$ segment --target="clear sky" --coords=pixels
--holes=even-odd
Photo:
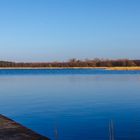
[[[71,58],[76,58],[80,59],[89,58],[110,58],[112,59],[121,58],[140,59],[140,0],[0,0],[0,60],[28,61],[53,61],[57,60],[60,61],[67,60]]]

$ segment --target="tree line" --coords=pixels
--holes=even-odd
[[[25,63],[23,62],[14,62],[4,61],[0,61],[0,67],[50,67],[48,68],[55,67],[125,67],[140,66],[140,60],[136,60],[122,59],[115,60],[103,59],[97,59],[89,60],[91,59],[81,60],[75,59],[71,59],[71,60],[63,62],[39,62],[41,63],[35,62],[30,63],[32,62]]]

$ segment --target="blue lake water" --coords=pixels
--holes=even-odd
[[[88,70],[78,69],[73,70],[71,69],[65,69],[59,70],[0,70],[0,114],[3,114],[15,120],[39,133],[49,137],[53,140],[109,140],[109,123],[112,119],[114,126],[114,130],[115,140],[140,140],[140,71],[118,71],[98,70],[86,69]],[[56,138],[56,133],[58,134]]]

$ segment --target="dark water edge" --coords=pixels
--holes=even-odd
[[[112,70],[98,69],[0,69],[0,75],[28,75],[26,74],[30,75],[37,74],[35,75],[40,75],[45,74],[43,75],[47,74],[45,75],[50,74],[51,76],[51,74],[55,75],[54,74],[58,75],[59,73],[60,75],[63,74],[61,75],[68,74],[89,74],[87,75],[92,74],[90,75],[95,74],[140,74],[140,70],[118,70],[120,71],[116,70]]]
[[[94,70],[90,69],[85,70],[81,69],[67,69],[61,70],[0,70],[0,112],[5,115],[41,134],[47,136],[53,140],[109,140],[109,136],[110,134],[109,129],[111,125],[111,121],[113,122],[113,126],[114,136],[115,140],[140,140],[140,78],[140,71],[111,71],[98,69]]]

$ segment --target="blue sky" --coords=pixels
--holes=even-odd
[[[64,61],[73,58],[83,59],[88,58],[109,58],[114,59],[121,58],[140,59],[140,7],[140,0],[0,0],[0,60],[28,61]]]

